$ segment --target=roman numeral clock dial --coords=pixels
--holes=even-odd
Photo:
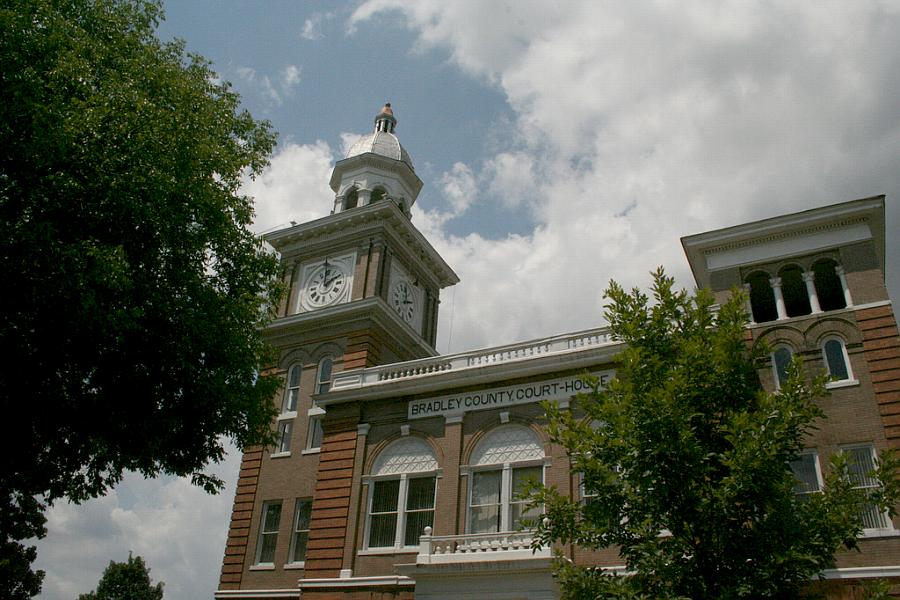
[[[410,284],[404,281],[400,281],[394,285],[391,295],[391,304],[394,309],[401,318],[409,324],[412,320],[416,311],[415,293]]]
[[[340,298],[345,288],[348,276],[340,266],[332,265],[326,262],[315,270],[309,280],[306,290],[308,304],[315,307],[326,306]]]

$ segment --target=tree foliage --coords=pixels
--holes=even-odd
[[[111,561],[102,576],[95,591],[79,595],[78,600],[163,600],[163,583],[152,584],[149,574],[150,570],[140,556],[133,557],[130,553],[127,562],[120,563]]]
[[[0,3],[0,266],[4,292],[0,296],[0,398],[4,415],[19,415],[0,437],[4,464],[0,480],[0,500],[33,526],[26,536],[42,535],[41,506],[22,501],[26,498],[83,500],[100,494],[119,481],[126,469],[153,476],[163,473],[189,476],[211,492],[222,485],[202,469],[223,457],[223,439],[230,438],[241,446],[268,440],[275,380],[258,372],[268,359],[257,329],[270,316],[260,306],[274,304],[276,263],[249,229],[253,215],[251,200],[238,192],[243,177],[261,171],[275,142],[268,123],[258,122],[240,108],[238,96],[216,76],[204,58],[186,53],[182,42],[161,43],[154,35],[161,15],[160,3],[149,0],[21,0]],[[5,552],[11,540],[23,539],[12,518],[2,520],[0,547]],[[4,580],[8,562],[0,562]]]
[[[607,317],[613,335],[627,345],[619,358],[616,377],[606,389],[577,396],[572,412],[548,404],[551,437],[567,449],[574,471],[583,474],[584,487],[593,497],[587,502],[574,501],[546,487],[537,490],[537,500],[545,503],[548,519],[538,527],[539,543],[564,542],[590,549],[618,547],[629,576],[559,561],[557,572],[566,598],[794,598],[810,580],[834,564],[835,553],[841,548],[854,548],[862,530],[861,513],[867,501],[892,511],[898,497],[895,455],[883,453],[876,475],[884,485],[870,497],[850,483],[848,456],[836,454],[826,472],[823,493],[795,495],[796,480],[789,466],[804,446],[804,440],[824,415],[814,400],[825,392],[823,378],[805,382],[802,368],[796,363],[778,393],[763,392],[756,369],[761,357],[746,349],[744,303],[739,294],[715,312],[710,292],[700,290],[695,297],[673,289],[673,280],[659,270],[654,275],[652,301],[637,289],[628,293],[613,281],[607,291]]]

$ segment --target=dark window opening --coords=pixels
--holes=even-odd
[[[374,203],[382,201],[385,195],[385,190],[381,188],[377,188],[372,191],[370,198],[370,203]]]
[[[783,268],[779,274],[782,282],[782,290],[787,316],[791,317],[811,314],[811,308],[807,288],[803,278],[803,271],[799,266],[791,265]]]
[[[768,274],[761,272],[757,272],[747,277],[747,282],[750,287],[750,298],[753,320],[758,323],[777,320],[777,311],[773,291],[770,286]]]
[[[358,191],[354,188],[345,195],[344,210],[357,207],[358,203]]]
[[[835,270],[837,265],[834,260],[827,259],[818,262],[813,265],[812,269],[816,291],[821,309],[825,311],[841,309],[846,307],[845,299],[840,279]]]

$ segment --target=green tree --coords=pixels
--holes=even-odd
[[[263,169],[276,140],[267,122],[258,122],[240,108],[238,96],[216,76],[204,58],[186,53],[183,42],[161,43],[154,34],[162,13],[159,2],[148,0],[6,0],[0,3],[0,276],[4,289],[0,297],[0,406],[9,423],[0,439],[3,461],[0,477],[0,597],[25,597],[39,587],[39,572],[24,578],[34,552],[16,541],[44,534],[42,504],[61,498],[79,501],[102,494],[130,469],[151,477],[163,473],[189,477],[211,492],[221,487],[221,481],[203,472],[207,464],[221,460],[228,437],[240,446],[268,441],[276,380],[259,372],[269,359],[259,332],[277,298],[276,263],[249,229],[253,214],[251,199],[238,193],[241,181]]]
[[[824,415],[814,400],[825,392],[822,377],[806,383],[800,364],[791,366],[788,380],[776,394],[762,391],[757,371],[760,358],[746,349],[744,300],[738,294],[715,312],[710,292],[701,290],[694,296],[673,289],[673,280],[659,270],[654,275],[652,301],[637,289],[628,293],[613,281],[607,291],[607,316],[613,336],[627,344],[618,361],[616,379],[605,389],[576,397],[573,412],[548,404],[551,437],[567,449],[574,470],[583,474],[584,487],[593,497],[581,504],[545,487],[536,489],[536,499],[545,504],[548,519],[537,527],[542,545],[556,541],[593,549],[617,546],[630,576],[558,562],[556,571],[566,598],[793,598],[823,570],[834,566],[834,554],[841,548],[854,548],[862,530],[861,513],[867,501],[892,511],[898,497],[897,458],[889,452],[882,455],[876,475],[883,487],[870,497],[851,484],[847,455],[833,457],[822,494],[795,495],[796,480],[789,466],[803,448],[804,438]]]
[[[111,561],[102,576],[95,591],[79,595],[78,600],[163,600],[163,583],[152,584],[149,574],[150,570],[140,556],[133,557],[130,552],[127,562],[120,563]]]

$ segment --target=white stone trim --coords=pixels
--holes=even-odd
[[[891,566],[853,567],[830,569],[823,571],[823,575],[825,579],[856,579],[871,578],[894,577],[900,577],[900,565],[893,565]]]
[[[367,577],[335,578],[305,579],[299,581],[298,586],[299,590],[318,588],[347,588],[363,586],[411,586],[415,585],[415,580],[406,576],[371,576]]]
[[[268,589],[252,590],[246,589],[244,590],[219,590],[214,593],[214,598],[233,598],[237,599],[244,598],[257,598],[261,597],[272,598],[300,598],[300,589]]]

